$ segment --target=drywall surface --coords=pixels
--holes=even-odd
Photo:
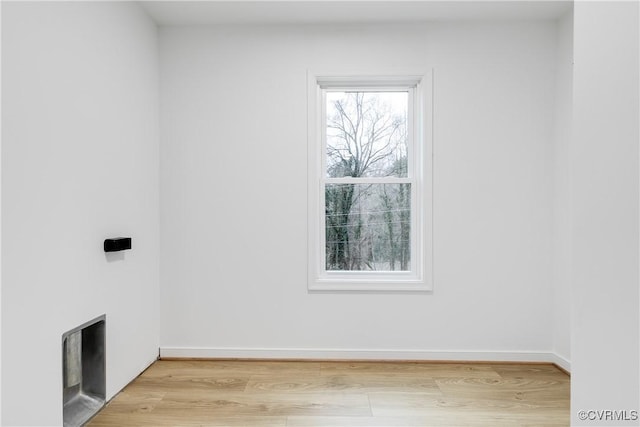
[[[279,26],[163,27],[160,31],[161,69],[161,345],[166,354],[225,356],[433,357],[508,358],[553,350],[552,231],[553,151],[557,44],[556,22],[514,22],[510,23],[347,26]],[[307,291],[306,247],[307,243],[307,71],[337,73],[359,70],[363,73],[379,74],[430,69],[434,70],[434,290],[432,294],[355,293],[311,293]]]
[[[630,411],[639,409],[638,361],[639,357],[638,328],[638,207],[639,141],[638,62],[638,4],[634,2],[577,2],[575,6],[574,29],[574,131],[572,152],[573,162],[573,244],[572,401],[573,425],[638,425],[638,419],[633,420]],[[596,413],[587,413],[587,421],[580,418],[579,410],[589,411],[606,410],[625,412],[629,420],[602,417]]]
[[[158,199],[158,126],[157,29],[137,4],[100,2],[4,2],[2,6],[2,249],[2,425],[62,425],[62,333],[100,315],[106,314],[107,399],[111,397],[157,357],[158,344],[158,284],[159,280]],[[106,256],[101,246],[105,237],[132,236],[134,248],[121,255]]]
[[[2,419],[2,386],[1,388],[2,381],[2,342],[1,338],[2,316],[2,254],[1,256],[2,248],[1,241],[2,243],[2,199],[0,194],[0,423]],[[2,176],[1,171],[2,143],[2,139],[0,134],[0,192],[1,194],[1,188]],[[2,56],[0,53],[0,80],[1,82],[2,70]],[[0,25],[2,20],[2,4],[0,4]],[[2,86],[0,83],[0,100],[2,99]],[[2,104],[0,101],[0,117],[1,117]],[[0,120],[0,133],[1,135],[2,120]],[[0,30],[1,32],[1,25]],[[1,34],[0,39],[1,41]]]
[[[571,150],[573,55],[573,12],[571,11],[559,20],[557,37],[558,43],[556,69],[555,133],[553,154],[554,164],[553,208],[554,212],[553,223],[554,277],[554,320],[553,324],[554,342],[554,352],[559,358],[565,369],[569,368],[570,358],[571,336],[571,247],[572,240],[571,225]]]

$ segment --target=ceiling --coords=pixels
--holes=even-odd
[[[341,1],[335,0],[294,0],[282,1],[260,0],[238,0],[232,1],[211,0],[207,1],[141,1],[140,4],[159,25],[257,24],[350,24],[401,23],[443,21],[465,21],[544,20],[558,18],[571,9],[573,2],[569,0],[548,1],[544,0],[525,1],[517,0],[487,1],[449,1],[415,0],[411,1],[395,0],[380,1],[360,0]]]

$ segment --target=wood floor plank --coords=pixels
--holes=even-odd
[[[249,376],[240,377],[231,375],[172,375],[161,377],[151,378],[144,376],[141,377],[131,386],[141,390],[148,389],[146,390],[168,391],[184,389],[221,390],[230,392],[237,391],[243,391],[246,387],[249,381]]]
[[[169,372],[173,372],[190,373],[195,374],[200,372],[215,373],[225,373],[233,375],[238,375],[275,374],[273,373],[292,374],[299,373],[304,374],[319,373],[321,362],[307,361],[255,361],[233,360],[160,360],[155,363],[143,374],[151,376],[162,376]]]
[[[258,394],[217,392],[205,392],[201,390],[194,390],[187,393],[181,392],[168,392],[163,399],[154,409],[154,414],[160,415],[177,411],[183,411],[204,416],[208,414],[212,417],[237,415],[246,416],[277,416],[300,415],[329,415],[370,416],[371,412],[367,394],[361,393],[305,393],[301,394],[267,393]]]
[[[502,378],[516,378],[545,379],[550,379],[555,381],[570,383],[570,376],[553,365],[525,365],[506,364],[502,365],[490,365]]]
[[[442,393],[448,397],[475,398],[533,403],[547,407],[556,407],[568,409],[568,401],[566,397],[570,392],[570,383],[547,378],[537,379],[515,377],[511,378],[490,379],[484,378],[441,378],[435,380]]]
[[[203,416],[199,414],[177,412],[172,414],[164,414],[161,416],[150,417],[143,414],[132,414],[125,416],[121,414],[111,413],[102,414],[94,418],[88,425],[92,427],[195,427],[245,427],[249,426],[254,427],[286,427],[287,422],[287,418],[283,416],[279,417],[249,416],[217,417],[213,418],[208,415]]]
[[[448,419],[477,418],[487,421],[520,424],[545,420],[549,423],[558,422],[568,422],[568,408],[564,407],[559,408],[554,405],[547,406],[543,403],[496,399],[445,397],[434,397],[430,395],[415,393],[371,393],[369,395],[373,416],[434,416]]]
[[[348,375],[317,376],[283,375],[253,375],[247,384],[245,392],[251,392],[262,393],[266,392],[291,393],[314,393],[353,392],[362,393],[387,391],[388,392],[417,392],[441,395],[441,391],[434,378],[422,376],[390,374]]]
[[[435,415],[429,416],[407,416],[385,417],[299,417],[293,416],[287,418],[287,427],[462,427],[534,427],[534,425],[520,424],[512,418],[506,419],[497,419],[496,417],[488,416],[480,417],[472,415],[457,416],[453,418],[449,416]],[[569,423],[561,424],[547,424],[538,424],[537,427],[567,427]]]
[[[396,362],[322,362],[320,368],[321,375],[371,375],[378,374],[411,375],[420,375],[424,377],[436,378],[440,377],[487,378],[499,378],[500,376],[492,366],[480,364],[433,363],[411,362],[398,363]]]

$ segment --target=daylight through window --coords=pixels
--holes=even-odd
[[[327,271],[409,271],[411,260],[411,200],[412,180],[408,172],[408,148],[411,136],[408,130],[409,91],[359,91],[355,92],[337,91],[327,91],[325,100],[326,114],[325,164],[326,174],[324,190],[325,202],[325,266]]]

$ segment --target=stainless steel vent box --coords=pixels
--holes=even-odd
[[[63,386],[63,427],[71,427],[82,426],[100,410],[105,405],[106,391],[105,346],[105,328],[106,316],[103,315],[62,334]]]

